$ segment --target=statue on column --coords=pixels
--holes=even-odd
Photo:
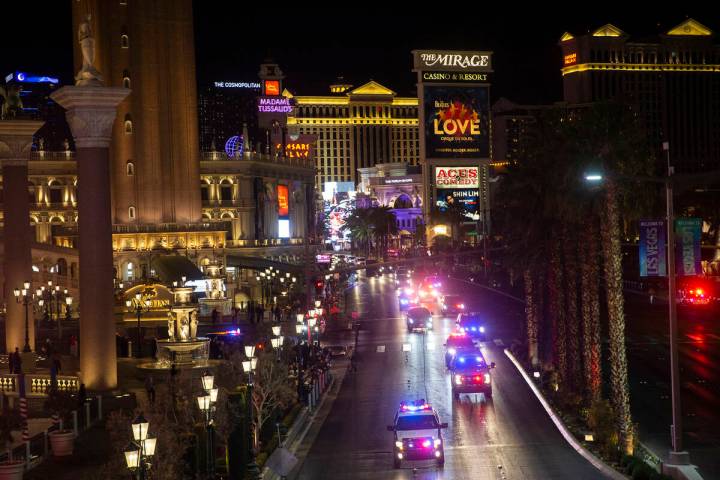
[[[190,339],[189,335],[190,331],[189,319],[187,313],[185,313],[179,318],[180,324],[180,341],[186,341]]]
[[[168,336],[170,340],[171,341],[175,341],[176,337],[175,328],[175,318],[171,310],[169,313],[168,311]]]
[[[95,41],[90,23],[91,19],[89,14],[83,23],[80,24],[78,32],[78,38],[81,48],[83,62],[82,67],[75,78],[77,86],[101,86],[103,81],[102,76],[98,70],[94,67],[95,57]]]
[[[194,310],[190,312],[190,339],[194,339],[197,338],[197,337],[198,316],[197,311]]]

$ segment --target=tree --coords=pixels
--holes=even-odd
[[[349,232],[351,240],[355,246],[359,245],[364,249],[366,257],[369,257],[370,249],[370,243],[373,236],[372,208],[357,208],[346,218],[346,222],[341,229],[345,232]]]
[[[295,389],[290,384],[287,365],[283,362],[278,362],[274,353],[269,351],[258,354],[257,364],[252,391],[254,446],[257,450],[260,432],[265,423],[277,409],[283,409],[288,407],[296,397]]]
[[[377,259],[386,256],[380,253],[382,252],[386,253],[389,246],[389,237],[398,234],[397,221],[395,215],[390,207],[383,206],[371,208],[370,219],[374,236],[378,250]]]
[[[601,384],[602,380],[601,361],[600,309],[599,298],[598,263],[598,238],[597,227],[595,219],[589,216],[585,221],[582,236],[582,246],[583,258],[581,269],[581,293],[583,344],[583,366],[584,388],[587,399],[587,404],[591,405],[601,400]]]

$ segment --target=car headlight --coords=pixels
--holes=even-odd
[[[395,447],[401,450],[403,449],[403,445],[402,441],[396,441],[395,443]]]
[[[486,332],[485,331],[485,329],[482,325],[480,328],[479,326],[479,331],[482,333]]]
[[[437,448],[442,443],[441,438],[440,440],[439,438],[434,440],[434,446]]]
[[[412,324],[414,323],[413,319],[408,319],[408,321],[411,325]]]
[[[454,348],[450,348],[449,347],[448,352],[451,355],[455,355],[456,353],[456,349]]]

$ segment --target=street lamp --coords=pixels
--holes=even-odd
[[[29,342],[29,329],[28,316],[29,318],[28,309],[34,300],[31,292],[30,294],[30,282],[25,281],[23,285],[24,289],[14,288],[14,295],[18,304],[22,304],[25,308],[25,343],[23,347],[23,352],[27,353],[32,351]]]
[[[212,414],[214,409],[214,405],[217,400],[218,388],[214,387],[214,377],[208,370],[201,376],[201,383],[205,394],[197,397],[198,407],[204,415],[206,430],[206,462],[207,472],[210,478],[214,478],[214,469],[215,465],[214,456],[214,446],[213,421]]]
[[[257,364],[257,358],[253,357],[255,350],[255,345],[247,345],[244,347],[247,360],[243,361],[242,364],[243,370],[248,374],[247,395],[246,393],[248,418],[250,419],[249,426],[249,430],[250,434],[249,439],[249,460],[247,470],[255,479],[259,471],[259,470],[254,457],[254,430],[252,426],[253,423],[252,406],[253,375]]]
[[[143,303],[141,293],[136,293],[134,301],[129,299],[125,302],[129,312],[134,312],[137,317],[137,358],[142,358],[142,341],[141,318],[143,312],[149,312],[151,303],[149,299],[146,299]]]
[[[124,451],[127,468],[131,470],[136,476],[138,480],[144,480],[146,477],[146,472],[151,466],[150,459],[155,453],[157,438],[148,438],[149,423],[141,413],[132,421],[131,425],[133,436],[133,440]]]

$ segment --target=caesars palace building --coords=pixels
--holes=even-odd
[[[260,298],[254,272],[274,264],[280,270],[300,272],[307,250],[303,244],[314,236],[315,167],[313,159],[255,152],[236,144],[224,152],[203,152],[199,151],[194,43],[191,0],[136,2],[131,10],[125,2],[106,2],[99,0],[72,1],[74,32],[89,12],[97,45],[96,62],[106,86],[130,88],[131,93],[118,107],[110,149],[114,265],[116,282],[131,285],[141,279],[165,273],[165,283],[180,279],[180,273],[165,269],[159,260],[167,256],[183,257],[201,268],[211,262],[225,267],[228,296],[233,296],[237,302]],[[29,181],[30,223],[34,229],[32,289],[51,281],[78,299],[77,202],[76,156],[67,142],[64,151],[45,151],[37,141],[29,159]],[[79,45],[75,42],[75,71],[82,62]]]

